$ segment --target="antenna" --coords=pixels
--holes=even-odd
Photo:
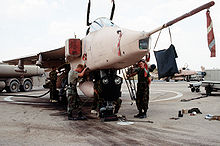
[[[91,25],[90,21],[89,23],[90,10],[91,1],[89,0],[88,6],[87,9],[87,26]]]
[[[115,4],[114,0],[112,0],[113,4],[111,13],[110,20],[112,20],[114,15],[115,8]]]

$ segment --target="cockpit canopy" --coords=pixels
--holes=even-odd
[[[107,18],[103,17],[97,19],[90,25],[89,30],[89,32],[87,33],[96,31],[104,27],[111,27],[116,26],[112,21]]]

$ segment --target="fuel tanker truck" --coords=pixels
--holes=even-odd
[[[33,77],[36,76],[40,76],[44,74],[44,70],[37,66],[33,66],[29,65],[23,66],[25,67],[21,69],[14,65],[2,64],[0,64],[0,92],[5,89],[7,92],[11,92],[26,91],[26,92],[31,90],[33,86]]]

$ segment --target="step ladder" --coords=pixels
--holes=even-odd
[[[127,70],[125,69],[123,70],[122,71],[122,72],[126,85],[128,89],[129,93],[130,96],[132,101],[135,101],[136,99],[136,87],[134,79],[134,77],[127,78],[126,75]],[[133,105],[133,102],[132,103]]]

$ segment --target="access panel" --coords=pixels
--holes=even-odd
[[[65,48],[65,56],[68,57],[80,57],[81,55],[81,40],[79,39],[68,39],[67,41],[66,39]]]

